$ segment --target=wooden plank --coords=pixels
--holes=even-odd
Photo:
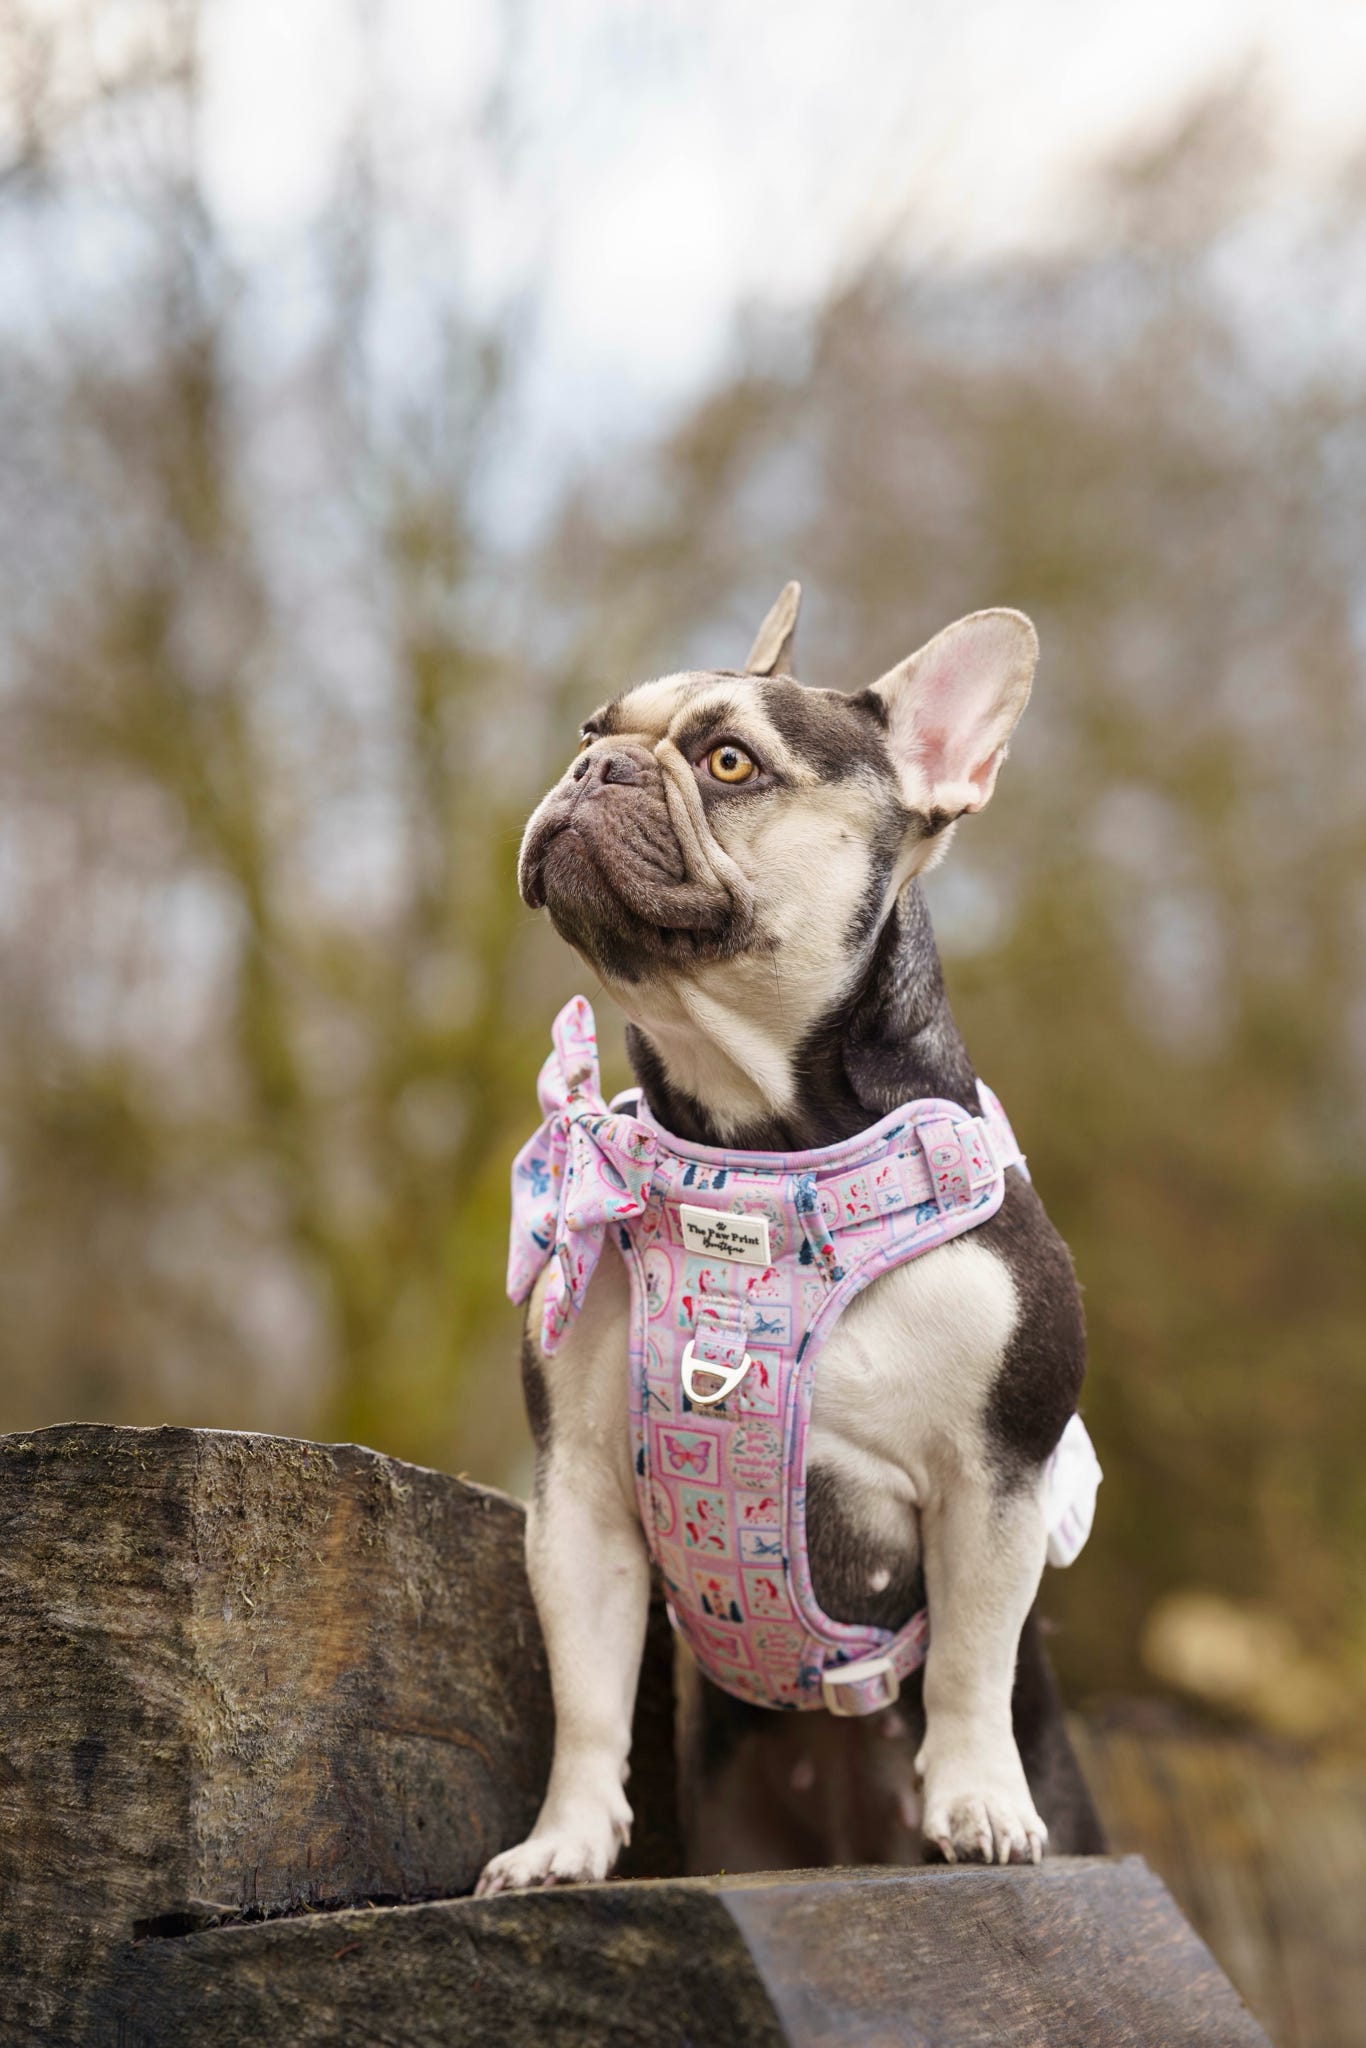
[[[724,1895],[764,1978],[793,2048],[875,2048],[894,2041],[918,2048],[1173,2048],[1183,2042],[1209,2048],[1269,2048],[1264,2035],[1155,1877],[1137,1859],[1057,1859],[1035,1868],[952,1868],[893,1874],[877,1872],[730,1890]]]
[[[69,2048],[115,2038],[126,2048],[219,2048],[249,2040],[286,2040],[303,2048],[356,2040],[381,2048],[481,2048],[489,2042],[599,2048],[604,2041],[639,2048],[826,2048],[879,2048],[892,2043],[961,2048],[1267,2048],[1266,2041],[1157,1883],[1138,1863],[1083,1859],[1032,1869],[873,1871],[628,1883],[241,1927],[146,1943],[122,1956],[118,1979],[72,2037]]]
[[[339,2043],[385,2048],[659,2048],[784,2048],[785,2037],[740,1931],[706,1880],[630,1882],[370,1912],[351,1912],[218,1930],[179,1940],[150,1941],[124,1955],[118,1976],[80,2016],[65,2048],[185,2048],[238,2048],[245,2042],[277,2042],[293,2048],[336,2048]]]
[[[134,1430],[78,1425],[0,1439],[0,1980],[7,1984],[9,2040],[59,2038],[66,1988],[94,1968],[104,1946],[142,1927],[185,1928],[224,1913],[446,1896],[468,1891],[488,1855],[520,1838],[533,1821],[548,1771],[553,1719],[543,1649],[523,1570],[523,1510],[504,1496],[360,1449],[199,1430]],[[680,1868],[672,1780],[672,1704],[667,1665],[644,1690],[633,1794],[641,1814],[640,1838],[656,1869]]]

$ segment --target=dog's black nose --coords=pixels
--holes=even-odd
[[[645,781],[653,765],[652,757],[642,749],[638,750],[622,747],[590,752],[583,755],[575,762],[572,773],[576,782],[588,778],[598,784],[640,785]]]

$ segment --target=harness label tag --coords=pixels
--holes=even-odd
[[[765,1266],[771,1265],[769,1226],[766,1217],[721,1211],[684,1203],[679,1210],[684,1247],[692,1253],[735,1262]]]

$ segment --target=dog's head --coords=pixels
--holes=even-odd
[[[766,620],[745,671],[680,673],[627,688],[584,722],[578,754],[533,814],[523,841],[518,879],[527,904],[546,908],[559,933],[591,963],[638,1024],[657,1025],[682,1006],[696,1023],[699,1001],[742,1012],[779,1006],[796,1041],[855,978],[904,884],[943,852],[958,818],[985,806],[1030,689],[1037,656],[1035,629],[1018,611],[985,610],[958,621],[858,695],[800,685],[788,674],[799,591],[790,584]]]

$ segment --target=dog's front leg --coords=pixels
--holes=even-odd
[[[547,1883],[599,1880],[607,1874],[629,1834],[631,1814],[625,1791],[634,1701],[649,1607],[649,1561],[634,1494],[627,1416],[628,1281],[620,1258],[607,1249],[579,1314],[551,1359],[544,1358],[530,1335],[540,1322],[541,1288],[529,1304],[526,1374],[537,1451],[535,1492],[527,1522],[527,1567],[548,1656],[555,1711],[555,1744],[551,1777],[540,1813],[528,1840],[490,1860],[478,1884],[479,1895]]]
[[[931,1634],[923,1688],[927,1731],[916,1763],[923,1780],[923,1836],[950,1861],[1039,1861],[1048,1835],[1028,1788],[1012,1726],[1012,1692],[1020,1634],[1042,1576],[1046,1539],[1041,1484],[1028,1482],[1005,1491],[986,1464],[957,1471],[922,1512],[922,1538]]]

